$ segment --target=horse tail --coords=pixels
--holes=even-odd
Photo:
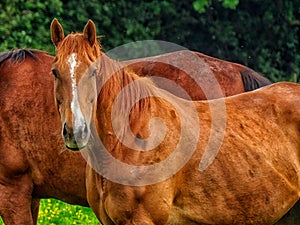
[[[10,60],[10,63],[17,63],[15,62],[21,63],[28,57],[33,59],[35,60],[39,59],[38,58],[36,54],[39,53],[44,53],[44,51],[32,49],[14,49],[9,51],[1,53],[0,54],[0,67],[6,60]]]
[[[240,71],[245,91],[246,92],[250,91],[272,84],[272,82],[268,79],[267,78],[262,76],[256,72],[248,68],[246,70]]]

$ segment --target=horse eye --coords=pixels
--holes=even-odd
[[[56,70],[52,70],[52,72],[55,78],[58,78],[58,74]]]
[[[97,70],[96,69],[92,71],[91,76],[91,77],[95,77],[97,74]]]

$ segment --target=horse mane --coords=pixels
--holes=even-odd
[[[109,58],[103,55],[101,58],[101,72],[100,76],[104,76],[108,75],[109,79],[109,87],[103,89],[103,96],[105,100],[107,97],[111,96],[111,93],[119,93],[125,86],[128,91],[124,92],[126,94],[122,96],[122,104],[120,104],[120,110],[123,111],[122,107],[128,108],[126,107],[133,103],[129,102],[140,98],[142,96],[150,96],[154,94],[154,90],[156,90],[156,86],[149,77],[141,77],[139,76],[129,68],[125,67],[117,61]],[[139,102],[139,110],[142,111],[144,110],[147,104],[147,100],[150,98],[146,98],[145,100]],[[128,85],[133,82],[134,82],[134,85]],[[107,81],[107,77],[103,79]]]
[[[16,63],[16,62],[20,63],[22,62],[28,57],[33,59],[36,60],[38,59],[37,54],[43,53],[44,55],[45,51],[33,49],[14,49],[9,51],[1,53],[0,54],[0,67],[6,60],[10,60],[10,63]]]
[[[100,83],[102,83],[103,87],[100,91],[99,96],[101,96],[97,101],[105,101],[110,98],[118,96],[119,100],[120,100],[119,104],[115,104],[115,108],[116,112],[121,115],[125,115],[130,111],[130,116],[141,117],[148,113],[151,102],[151,96],[157,96],[157,89],[155,85],[151,79],[147,77],[140,77],[129,68],[125,67],[117,61],[109,58],[104,53],[100,58],[100,68],[99,75]],[[118,122],[124,123],[124,117],[119,117],[123,120]],[[123,134],[127,131],[123,130]],[[119,93],[123,90],[122,94]]]
[[[254,71],[250,69],[245,69],[247,70],[240,71],[244,87],[244,88],[246,92],[254,90],[259,88],[265,86],[272,84],[272,82],[266,78],[260,75]]]
[[[79,55],[79,57],[86,58],[90,61],[90,63],[94,62],[102,54],[101,51],[102,48],[100,43],[97,40],[92,48],[91,48],[90,44],[84,37],[82,33],[70,33],[72,34],[68,34],[68,36],[61,41],[57,47],[56,56],[56,60],[62,61],[63,62],[68,57],[70,53],[75,52],[79,53],[77,54],[82,54],[81,56]]]

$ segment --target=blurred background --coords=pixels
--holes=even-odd
[[[105,52],[120,45],[139,40],[161,40],[175,43],[191,50],[195,50],[214,57],[239,63],[246,65],[274,81],[286,80],[291,81],[298,81],[300,60],[299,41],[300,33],[299,29],[300,23],[300,0],[245,0],[241,1],[237,0],[155,0],[151,1],[131,0],[114,0],[110,1],[92,0],[87,1],[81,0],[48,0],[44,1],[34,0],[2,0],[0,4],[0,52],[16,48],[34,48],[44,50],[53,55],[54,51],[50,38],[49,27],[51,22],[54,17],[58,18],[67,33],[74,31],[81,32],[88,19],[92,19],[96,24],[98,31],[98,35],[103,35],[101,41]]]

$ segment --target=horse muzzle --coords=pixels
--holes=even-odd
[[[90,136],[90,130],[86,124],[87,123],[83,123],[82,126],[74,128],[75,129],[68,127],[66,123],[64,123],[62,131],[62,135],[65,143],[65,146],[69,149],[73,151],[77,151],[83,149],[88,144]]]

